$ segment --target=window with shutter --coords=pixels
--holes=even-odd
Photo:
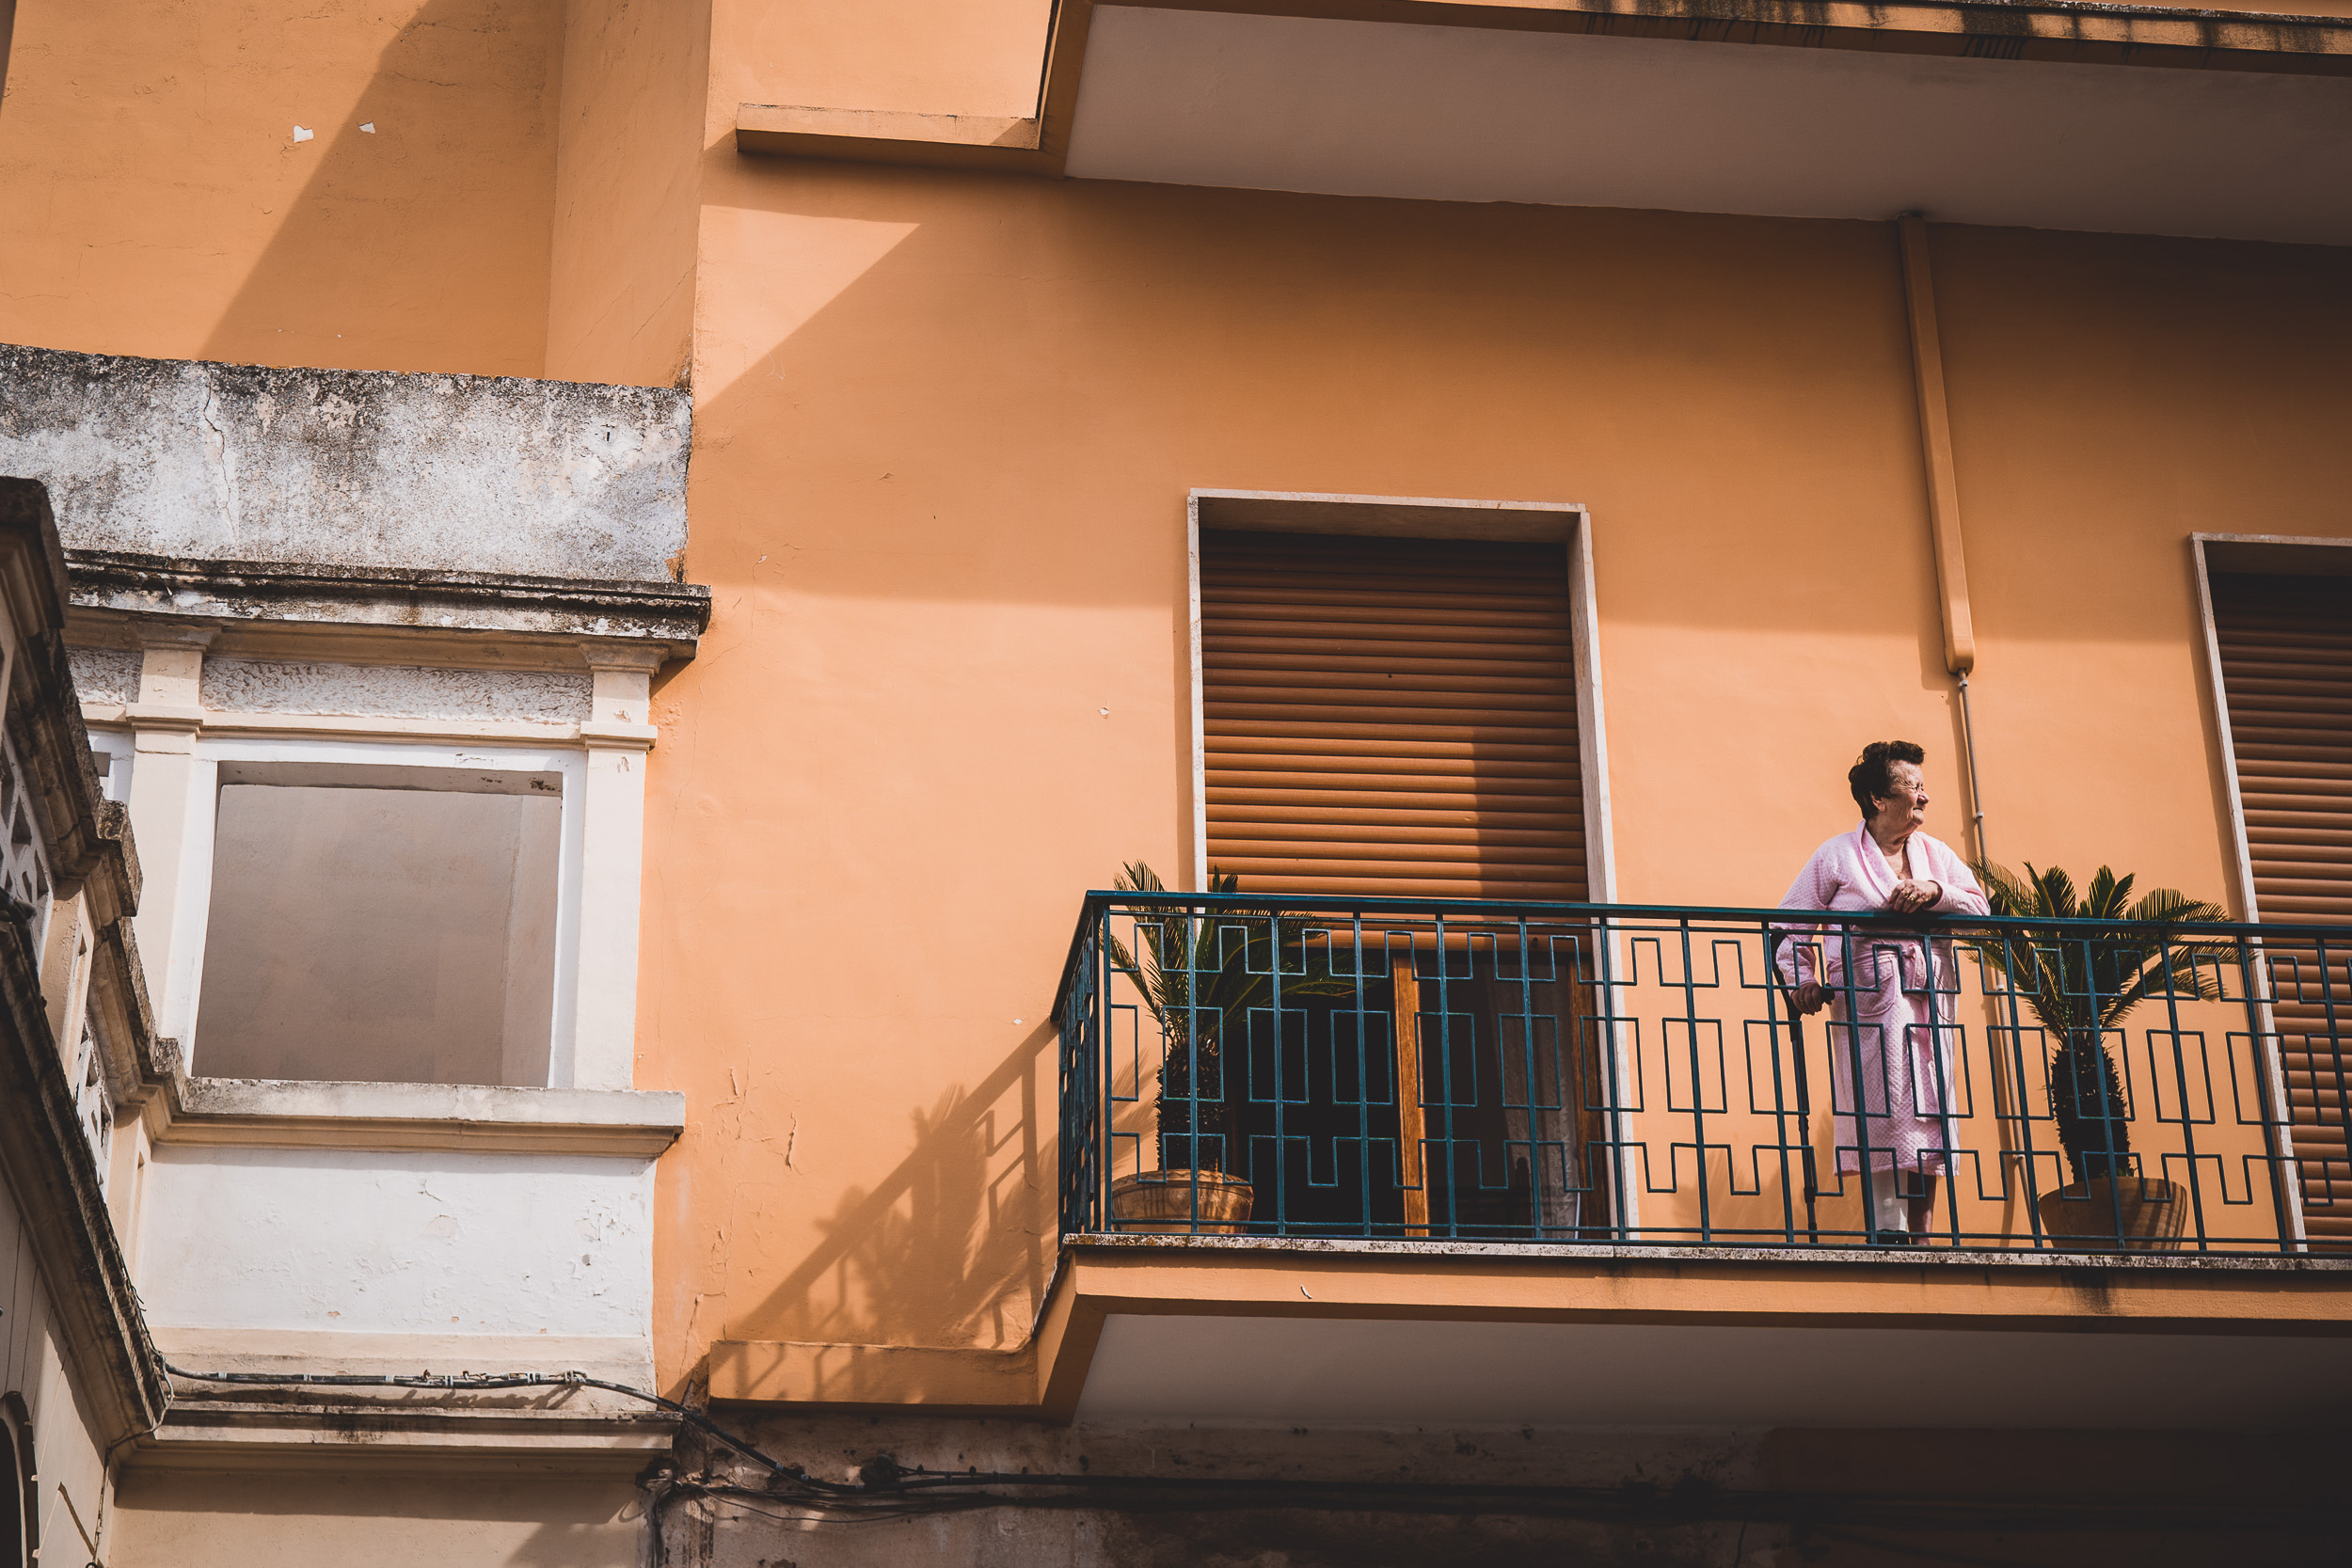
[[[1566,561],[1562,545],[1203,530],[1200,536],[1201,674],[1209,862],[1258,891],[1574,901],[1585,897],[1586,878]]]
[[[2265,943],[2273,974],[2274,1006],[2308,1233],[2312,1241],[2352,1245],[2352,1166],[2346,1164],[2346,1109],[2352,1091],[2345,1055],[2352,1046],[2352,578],[2216,574],[2211,579],[2213,610],[2258,917],[2268,922],[2345,926],[2344,944],[2328,948],[2324,974],[2316,944]]]

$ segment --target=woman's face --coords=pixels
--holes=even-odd
[[[1896,837],[1906,835],[1922,826],[1930,800],[1919,767],[1906,762],[1896,762],[1888,765],[1894,793],[1877,800],[1870,826],[1882,836]]]

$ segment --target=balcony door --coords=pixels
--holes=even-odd
[[[1206,861],[1251,892],[1406,900],[1581,901],[1587,895],[1587,859],[1567,552],[1565,544],[1202,528],[1200,535],[1200,689]],[[1589,928],[1561,918],[1530,923],[1406,904],[1322,921],[1329,961],[1360,979],[1356,997],[1339,1005],[1311,1001],[1252,1028],[1243,1126],[1262,1217],[1273,1203],[1292,1229],[1394,1225],[1404,1236],[1558,1235],[1606,1223],[1595,1149],[1606,1088],[1596,1027]]]

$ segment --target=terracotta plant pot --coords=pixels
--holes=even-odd
[[[1253,1190],[1250,1183],[1219,1171],[1153,1170],[1116,1180],[1110,1188],[1110,1209],[1115,1229],[1123,1233],[1239,1234],[1252,1211]],[[1196,1190],[1198,1195],[1198,1227],[1194,1226]]]
[[[2042,1228],[2055,1247],[2075,1250],[2110,1250],[2120,1245],[2128,1250],[2175,1250],[2180,1244],[2190,1205],[2187,1192],[2177,1184],[2156,1178],[2126,1177],[2119,1180],[2102,1178],[2043,1195],[2038,1204]]]

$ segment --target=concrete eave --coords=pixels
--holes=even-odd
[[[1899,0],[1892,5],[1852,0],[1098,0],[1098,4],[1218,13],[1864,50],[2000,58],[2339,74],[2352,71],[2352,17],[2078,0]]]
[[[691,659],[712,611],[708,588],[691,584],[323,565],[300,562],[189,560],[111,551],[75,550],[66,555],[72,584],[66,636],[75,645],[137,648],[162,631],[206,635],[215,653],[262,657],[578,669],[584,651],[601,646],[650,649],[665,659]]]
[[[657,1157],[684,1131],[684,1097],[680,1092],[407,1084],[270,1081],[193,1078],[175,1074],[148,1106],[151,1136],[158,1143],[358,1149],[455,1149],[471,1151]]]
[[[2008,59],[2336,75],[2352,73],[2352,17],[2074,0],[1066,0],[1058,8],[1041,71],[1037,111],[1028,118],[747,103],[739,105],[735,143],[739,153],[1059,177],[1064,173],[1090,13],[1095,4],[1230,14]]]
[[[720,1341],[709,1353],[711,1399],[848,1411],[901,1411],[1068,1421],[1075,1413],[1106,1322],[1115,1316],[1445,1323],[1635,1323],[1711,1326],[2352,1337],[2352,1259],[2163,1254],[2102,1258],[1926,1250],[1896,1256],[1870,1252],[1289,1241],[1267,1238],[1072,1237],[1029,1344],[1002,1351],[775,1341]]]

